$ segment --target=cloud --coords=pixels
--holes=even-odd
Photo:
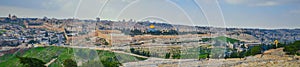
[[[121,0],[124,2],[130,3],[138,0]]]
[[[77,7],[79,0],[54,0],[32,1],[15,0],[11,0],[13,1],[7,1],[6,4],[4,3],[0,5],[0,9],[3,9],[0,14],[0,15],[5,16],[9,13],[14,13],[18,16],[29,17],[41,17],[46,16],[51,17],[66,18],[70,18],[74,16],[74,13]],[[78,18],[91,19],[95,18],[97,15],[101,6],[103,5],[106,0],[82,0],[81,4],[79,7],[77,15]],[[12,2],[23,2],[28,3],[27,5],[21,4],[15,4]],[[114,9],[115,8],[110,8],[112,9]],[[109,0],[111,1],[113,0]],[[111,7],[107,7],[109,8]]]
[[[289,13],[294,14],[300,14],[300,10],[293,10],[289,11]]]
[[[275,1],[265,1],[267,2],[257,3],[252,5],[251,3],[251,6],[274,6],[279,5],[281,4]]]
[[[289,5],[293,4],[291,5],[299,5],[300,1],[298,0],[225,0],[226,3],[234,5],[240,5],[253,6],[257,7],[262,6],[277,6],[289,4]]]
[[[143,18],[146,18],[151,16],[155,16],[157,18],[162,19],[166,19],[163,21],[171,21],[166,23],[181,24],[191,24],[191,22],[185,13],[179,9],[181,8],[179,8],[171,3],[170,3],[167,1],[160,1],[144,0],[145,1],[140,1],[136,3],[132,4],[128,7],[122,12],[121,13],[119,17],[116,18],[121,19],[130,19],[143,20]],[[151,19],[154,20],[155,22],[155,19]],[[117,13],[119,13],[118,11]],[[179,18],[181,19],[178,19]]]
[[[245,0],[224,0],[228,3],[233,4],[240,4],[245,2]]]
[[[72,17],[72,15],[71,17],[72,13],[68,13],[61,11],[54,11],[42,10],[38,10],[27,8],[18,7],[10,6],[0,6],[0,9],[3,9],[0,11],[0,15],[3,16],[5,16],[9,14],[9,13],[15,15],[17,15],[19,17],[37,17],[37,18],[45,16],[50,17],[57,18],[61,18]]]

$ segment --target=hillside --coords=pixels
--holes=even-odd
[[[241,41],[236,39],[235,39],[223,36],[218,36],[220,37],[212,38],[202,38],[202,41],[205,42],[214,40],[215,41],[223,41],[221,42],[226,41],[228,43],[235,43]]]
[[[83,49],[74,48],[56,47],[39,47],[35,48],[29,48],[31,49],[24,51],[26,52],[17,52],[14,54],[7,54],[3,56],[0,58],[1,62],[0,63],[0,67],[22,67],[30,65],[28,64],[24,64],[20,63],[21,60],[17,57],[34,58],[40,60],[45,63],[47,63],[54,59],[58,59],[49,65],[49,67],[63,67],[65,62],[63,61],[70,60],[71,58],[71,62],[73,60],[78,65],[83,67],[98,66],[113,67],[122,65],[121,64],[121,63],[137,61],[142,60],[146,60],[143,58],[141,58],[133,56],[123,54],[115,53],[108,51],[97,50]]]

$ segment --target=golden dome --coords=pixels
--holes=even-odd
[[[154,27],[155,29],[155,27],[152,23],[149,27],[153,29]]]

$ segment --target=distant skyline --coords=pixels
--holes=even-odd
[[[132,19],[137,20],[147,20],[162,21],[173,24],[193,25],[198,26],[205,26],[228,27],[251,28],[271,28],[275,29],[284,28],[300,28],[300,0],[2,0],[0,3],[0,16],[8,16],[8,14],[15,15],[19,17],[34,17],[41,18],[45,16],[51,18],[70,18],[74,17],[80,19],[94,19],[97,17],[108,20],[128,20]]]

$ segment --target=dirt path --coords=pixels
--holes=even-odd
[[[49,62],[44,65],[47,67],[56,60],[58,59],[56,58],[53,59]]]

